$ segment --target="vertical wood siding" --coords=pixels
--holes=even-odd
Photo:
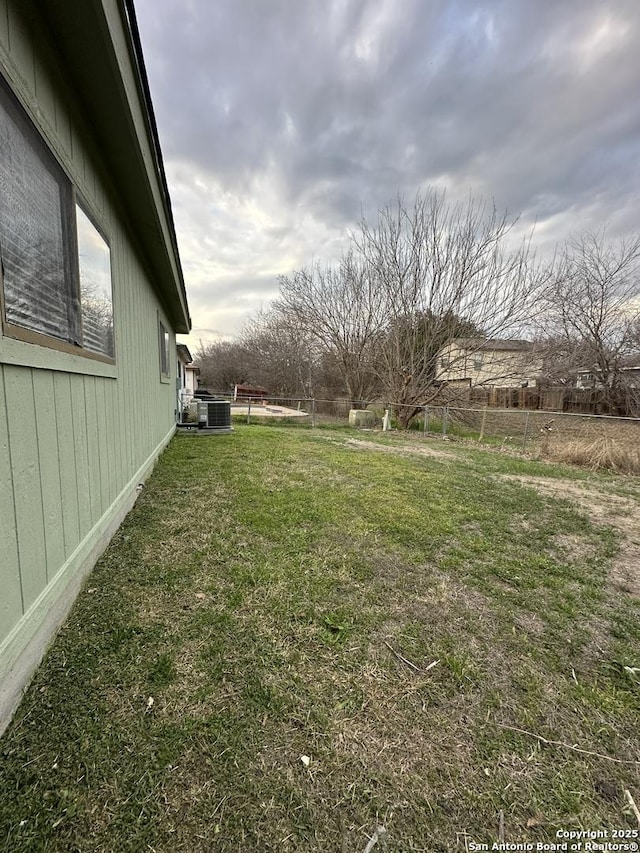
[[[131,276],[124,301],[122,315],[116,317],[123,334],[117,379],[0,364],[0,554],[0,642],[59,571],[81,541],[109,508],[131,477],[140,468],[173,425],[173,383],[160,383],[156,323],[158,305],[150,293],[139,299],[140,279]],[[132,357],[126,356],[127,338],[131,340]]]
[[[0,645],[16,626],[100,520],[107,516],[123,490],[171,430],[174,422],[175,394],[174,357],[170,383],[160,382],[157,317],[171,327],[127,234],[115,212],[109,182],[87,152],[97,150],[93,142],[83,146],[83,121],[74,119],[74,107],[39,57],[32,37],[8,1],[0,0],[0,58],[47,139],[53,142],[58,157],[109,240],[111,252],[116,350],[116,378],[92,375],[89,362],[86,373],[64,370],[64,354],[55,354],[55,367],[47,370],[3,361],[0,335]]]
[[[55,373],[53,377],[56,406],[56,426],[58,437],[58,453],[60,472],[60,483],[63,537],[65,556],[71,554],[80,541],[80,513],[78,497],[78,480],[75,447],[70,374],[64,373]]]
[[[21,617],[23,613],[22,591],[18,555],[17,528],[13,492],[13,477],[9,449],[7,410],[5,403],[4,375],[0,372],[0,556],[0,587],[2,591],[0,598],[0,637],[7,635]]]
[[[65,560],[64,535],[61,499],[61,482],[59,458],[59,441],[56,417],[56,403],[54,391],[54,377],[50,371],[32,371],[34,418],[36,429],[37,457],[40,479],[46,564],[46,577],[48,582]]]
[[[9,462],[13,477],[13,493],[24,608],[28,608],[47,584],[46,553],[41,484],[33,387],[33,371],[24,367],[4,366],[5,396],[9,438]]]

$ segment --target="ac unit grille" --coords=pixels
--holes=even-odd
[[[198,419],[200,428],[227,430],[231,430],[231,409],[229,401],[200,401],[198,405]]]
[[[215,403],[207,402],[207,423],[209,428],[222,427],[227,427],[231,425],[230,410],[230,404],[225,402],[221,403]]]

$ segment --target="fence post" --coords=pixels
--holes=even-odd
[[[529,427],[530,415],[530,411],[526,411],[526,415],[523,440],[523,448],[522,446],[523,453],[526,452],[526,446],[528,437]]]
[[[443,406],[442,427],[442,436],[445,437],[447,436],[448,418],[448,406]]]
[[[428,423],[429,417],[428,412],[428,408],[426,405],[423,410],[424,419],[423,430],[423,435],[427,435],[428,433]]]
[[[316,402],[314,397],[311,402],[311,426],[313,429],[316,425]]]
[[[248,400],[247,417],[247,422],[246,420],[247,425],[250,424],[251,404],[251,399],[249,396]]]
[[[480,432],[479,437],[479,442],[482,442],[484,435],[487,413],[487,408],[485,405],[483,412],[483,413]]]

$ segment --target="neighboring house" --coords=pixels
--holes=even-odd
[[[194,399],[195,392],[198,386],[198,376],[201,370],[192,364],[192,358],[188,347],[184,344],[177,344],[177,379],[176,383],[177,391],[177,401],[178,405],[177,414],[179,424],[185,420],[185,412],[189,409],[189,405]]]
[[[635,358],[635,363],[629,363],[621,368],[621,372],[624,382],[628,388],[640,389],[640,359]]]
[[[585,369],[581,369],[575,372],[574,386],[577,390],[590,390],[596,387],[599,383],[596,377],[590,370]]]
[[[186,388],[186,372],[187,368],[192,362],[192,357],[188,348],[185,344],[179,343],[176,346],[178,379],[180,388]]]
[[[133,504],[139,487],[175,430],[176,378],[175,333],[188,333],[190,323],[167,189],[131,0],[58,0],[52,4],[31,0],[0,0],[0,251],[2,255],[0,359],[0,732],[6,725],[46,647],[69,610],[83,580]]]
[[[538,377],[542,369],[542,357],[536,353],[534,345],[530,341],[472,338],[458,338],[452,340],[439,351],[437,362],[437,380],[451,384],[505,388],[536,387]]]
[[[176,347],[177,359],[177,377],[176,381],[178,408],[178,420],[181,421],[181,416],[182,408],[185,402],[193,396],[187,391],[187,367],[192,363],[192,358],[188,347],[184,344],[179,343]]]
[[[619,372],[619,377],[627,388],[632,389],[640,389],[640,356],[628,356],[622,363]],[[579,369],[575,374],[574,384],[576,389],[581,390],[590,390],[602,387],[602,384],[594,372],[589,369]]]
[[[186,366],[185,381],[185,385],[186,393],[193,397],[199,386],[199,382],[200,368],[192,364]]]

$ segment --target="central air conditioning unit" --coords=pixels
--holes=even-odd
[[[229,433],[233,432],[231,424],[231,407],[230,402],[222,400],[198,400],[198,429],[221,433]]]

